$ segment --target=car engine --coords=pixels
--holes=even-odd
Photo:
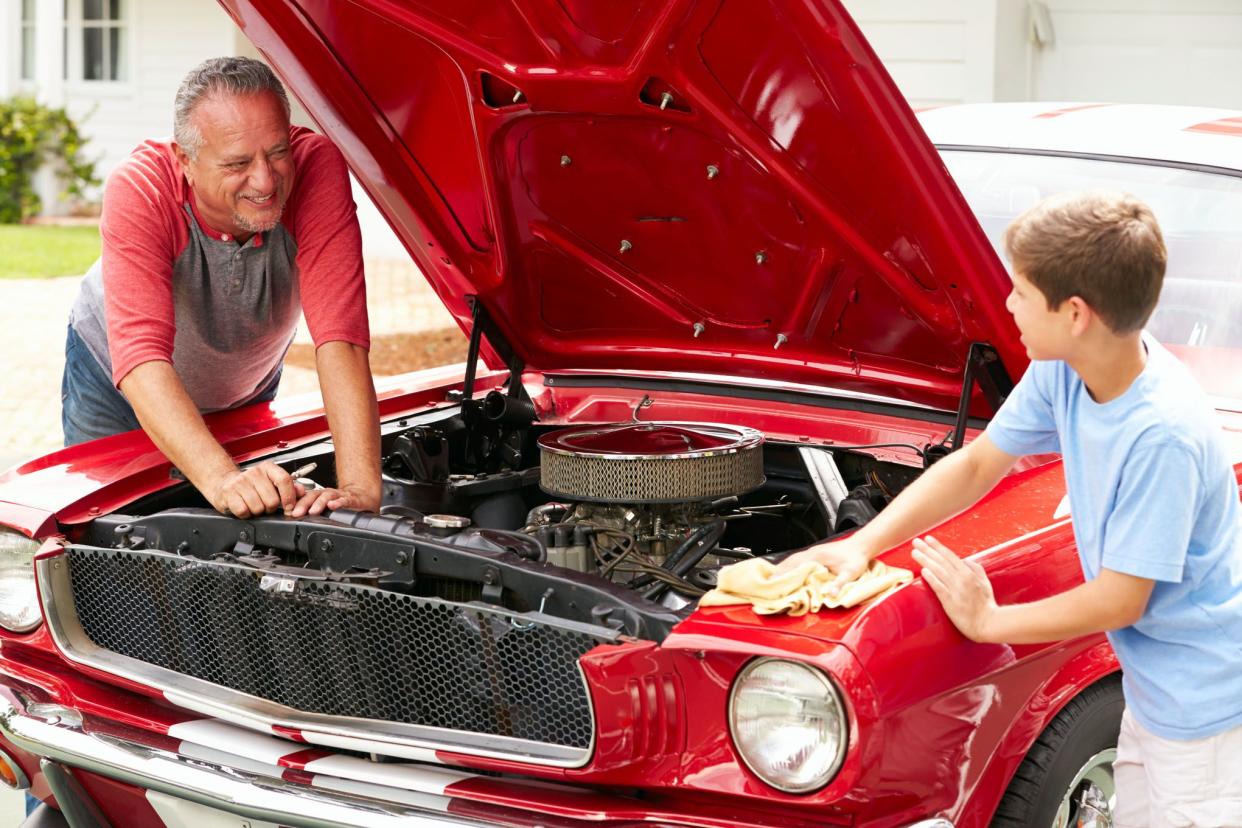
[[[764,483],[762,435],[755,430],[714,423],[636,423],[553,430],[539,438],[541,490],[562,499],[532,508],[522,531],[535,534],[547,551],[549,561],[581,572],[594,571],[642,591],[650,599],[671,587],[683,594],[700,594],[712,585],[711,570],[695,569],[718,544],[726,531],[724,513],[738,506],[740,496],[758,489]],[[699,578],[698,584],[687,579],[692,573]]]
[[[714,587],[719,569],[730,562],[795,550],[863,524],[920,472],[920,468],[879,461],[862,451],[771,442],[755,429],[719,423],[640,421],[623,422],[552,428],[539,425],[529,402],[493,390],[486,397],[386,425],[383,437],[383,498],[380,514],[344,510],[297,520],[277,514],[241,520],[215,513],[188,484],[137,502],[129,512],[97,519],[73,541],[93,548],[162,555],[160,566],[178,567],[175,559],[198,559],[250,571],[272,589],[294,592],[311,579],[327,590],[380,589],[419,598],[490,605],[502,611],[539,614],[657,640],[694,606],[696,598]],[[314,461],[318,471],[305,484],[334,486],[332,446],[316,443],[275,459],[290,470]]]

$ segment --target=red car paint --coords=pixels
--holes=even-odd
[[[799,617],[760,618],[746,608],[710,608],[696,613],[659,646],[646,642],[598,651],[582,659],[597,715],[598,739],[594,759],[584,768],[569,771],[442,752],[440,760],[455,766],[518,773],[527,777],[649,791],[667,813],[706,819],[703,803],[720,794],[736,799],[731,808],[767,813],[783,804],[790,819],[840,819],[858,824],[897,825],[934,813],[953,814],[958,825],[984,825],[1032,739],[1070,697],[1117,666],[1101,636],[1047,646],[975,645],[963,640],[947,621],[931,593],[918,581],[881,601],[856,609]],[[761,654],[792,657],[824,666],[841,682],[850,706],[851,743],[844,769],[826,789],[802,797],[775,792],[748,772],[734,753],[724,720],[730,682],[745,662]],[[1032,600],[1074,585],[1081,577],[1067,520],[1051,518],[1065,491],[1058,462],[1050,462],[1013,473],[978,507],[938,528],[937,537],[962,552],[992,549],[983,559],[1001,601]],[[149,689],[59,661],[44,627],[25,637],[2,633],[0,671],[8,681],[89,713],[110,724],[159,734],[173,723],[197,717],[169,705]],[[717,421],[746,423],[777,439],[848,442],[930,441],[942,436],[942,426],[887,416],[808,409],[794,404],[715,399],[687,393],[660,398],[670,419],[701,420],[709,410]],[[573,412],[563,421],[613,421],[641,398],[633,391],[549,387],[547,393],[554,410]],[[503,801],[511,805],[549,812],[555,805],[535,789]],[[884,556],[891,565],[912,566],[907,546]],[[586,818],[578,797],[571,797],[564,814]],[[480,782],[471,782],[453,795],[475,800]],[[259,425],[272,419],[265,405],[249,413]],[[24,769],[33,780],[39,776],[37,760],[26,755]],[[290,754],[307,749],[290,740]],[[109,797],[126,788],[108,788]]]
[[[972,340],[993,342],[1014,378],[1026,362],[1003,304],[1009,281],[912,114],[856,28],[836,2],[639,2],[605,14],[584,3],[536,2],[516,9],[487,3],[226,2],[226,8],[345,154],[451,312],[466,322],[465,294],[481,296],[528,366],[695,371],[838,385],[954,409],[967,347]],[[491,91],[490,78],[504,85],[505,95]]]
[[[955,407],[969,342],[990,341],[1015,379],[1026,363],[1002,304],[1008,279],[877,58],[835,1],[495,4],[226,0],[224,5],[343,151],[447,306],[468,330],[466,295],[478,295],[529,368],[523,380],[544,425],[625,422],[644,394],[608,380],[635,374],[712,374],[693,389],[660,393],[662,419],[734,423],[762,430],[770,440],[823,445],[940,442],[948,426],[917,408],[890,407],[889,413],[814,403],[804,386],[878,394],[947,411]],[[440,751],[447,766],[511,773],[506,778],[475,777],[448,786],[449,812],[517,822],[895,826],[942,814],[961,826],[984,826],[1032,741],[1071,697],[1118,667],[1102,636],[1038,646],[978,645],[962,640],[920,580],[866,606],[799,617],[759,617],[743,607],[702,609],[664,640],[597,649],[582,659],[596,714],[597,743],[588,765],[570,770]],[[782,794],[758,780],[738,758],[725,720],[729,687],[740,669],[757,655],[790,658],[821,666],[837,680],[847,702],[851,736],[844,766],[826,788],[804,795]],[[937,537],[963,554],[980,553],[1001,602],[1036,600],[1081,581],[1068,518],[1054,517],[1066,491],[1058,461],[1028,458],[979,505],[936,529]],[[144,435],[130,433],[55,453],[0,476],[0,521],[37,538],[57,534],[174,484],[168,463]],[[201,718],[169,703],[152,689],[67,663],[42,627],[24,636],[0,631],[0,693],[79,708],[93,729],[173,750],[169,728]],[[284,402],[216,415],[209,424],[240,462],[325,437],[323,411]],[[81,772],[83,784],[114,823],[144,828],[162,824],[139,788]],[[460,382],[440,372],[412,378],[380,402],[385,421],[442,405]],[[306,782],[323,752],[278,728],[288,744],[285,779]],[[0,740],[44,794],[37,758]],[[749,391],[758,379],[793,395],[780,401]],[[600,376],[598,387],[559,386],[550,378]],[[910,549],[888,551],[885,562],[911,568]],[[902,449],[874,449],[880,459],[911,463]],[[736,397],[712,394],[731,377],[741,378]],[[480,375],[479,393],[505,379],[497,370]],[[989,414],[981,395],[971,410]]]

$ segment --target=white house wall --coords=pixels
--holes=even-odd
[[[1136,101],[1242,107],[1242,0],[842,0],[909,101],[916,107],[997,100]],[[128,81],[121,83],[60,81],[61,0],[37,0],[40,30],[42,85],[36,90],[19,82],[20,0],[0,0],[0,95],[35,90],[49,103],[67,105],[91,139],[86,152],[100,158],[100,171],[106,173],[143,138],[170,134],[172,98],[185,71],[214,54],[255,54],[215,0],[126,0],[129,30]],[[1029,36],[1031,8],[1046,7],[1052,26],[1052,42],[1034,46]]]
[[[1022,0],[844,0],[844,4],[912,106],[921,107],[967,102],[984,102],[1021,94],[1024,78],[1005,67],[1016,60],[1020,68],[1025,64],[1026,3]]]
[[[1033,99],[1078,100],[1199,105],[1242,109],[1242,0],[1169,0],[1141,2],[1134,0],[1046,0],[1055,38],[1049,46],[1039,50],[1034,64]]]
[[[843,0],[904,95],[915,108],[965,102],[1040,100],[1162,103],[1242,108],[1242,0]],[[1032,10],[1045,10],[1052,27],[1047,42],[1035,43],[1029,34]]]
[[[235,26],[213,0],[196,0],[173,2],[149,2],[130,0],[127,4],[131,46],[128,57],[128,81],[120,83],[70,81],[65,84],[63,103],[90,135],[89,153],[101,157],[100,170],[108,171],[145,138],[171,136],[173,99],[181,79],[190,68],[208,57],[233,53]]]
[[[21,8],[20,2],[0,2],[0,93],[16,88],[20,76]]]

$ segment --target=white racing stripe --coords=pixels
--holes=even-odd
[[[344,779],[389,786],[443,796],[448,786],[467,779],[477,778],[477,774],[446,768],[394,763],[378,763],[355,757],[336,755],[314,760],[305,765],[305,770],[317,774],[326,774]]]
[[[148,802],[167,828],[279,828],[278,824],[241,817],[157,792],[148,790],[146,796]]]
[[[255,774],[281,779],[286,768],[281,766],[245,757],[232,753],[188,742],[182,742],[179,751],[181,755],[202,761]]]
[[[265,735],[215,719],[208,719],[180,723],[169,728],[169,735],[181,741],[216,749],[231,754],[274,765],[283,757],[306,750],[307,747],[292,741]]]
[[[306,743],[296,742],[300,747],[286,750],[286,754],[317,747],[341,748],[366,753],[373,753],[416,761],[442,764],[435,749],[404,745],[357,737],[331,735],[304,729],[298,729]],[[200,713],[210,718],[206,720],[236,727],[239,731],[253,733],[261,739],[265,733],[274,733],[271,726],[260,719],[226,707],[205,702],[192,696],[167,690],[163,695],[174,705]],[[272,740],[288,744],[281,736]]]
[[[316,776],[312,781],[312,787],[363,796],[374,799],[404,804],[423,809],[447,812],[451,798],[413,791],[406,791],[359,781],[322,776]],[[411,818],[409,824],[413,826],[422,823],[443,828],[444,823],[438,820],[423,820]]]
[[[331,747],[377,754],[416,761],[443,764],[433,749],[398,744],[360,738],[332,735],[305,730],[301,732],[308,744],[304,747]]]
[[[211,703],[193,695],[180,693],[176,691],[165,691],[164,696],[172,704],[200,714],[211,719],[223,721],[263,733],[270,733],[274,732],[269,724],[258,717],[249,715],[241,711],[232,709],[225,705]]]

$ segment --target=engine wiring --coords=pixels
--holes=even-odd
[[[642,559],[636,552],[637,545],[633,536],[620,530],[600,528],[592,536],[590,541],[595,560],[601,567],[600,574],[608,578],[613,572],[637,575],[646,575],[653,579],[675,588],[679,591],[696,596],[703,594],[707,591],[670,572],[659,565]],[[620,538],[622,542],[619,546],[603,547],[598,539],[602,536],[615,536]]]

